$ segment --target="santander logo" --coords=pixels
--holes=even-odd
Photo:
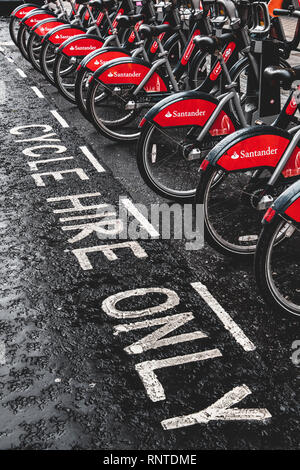
[[[198,117],[207,115],[205,110],[199,110],[199,109],[196,111],[191,111],[181,112],[174,110],[173,111],[173,112],[168,111],[165,115],[166,118],[177,118],[194,117]]]
[[[141,73],[134,72],[130,73],[129,72],[119,73],[116,71],[112,72],[110,72],[107,76],[110,78],[137,78],[141,77]]]
[[[69,36],[65,36],[61,34],[62,35],[58,35],[58,33],[55,37],[55,39],[62,39],[60,40],[64,39],[68,39],[71,37]]]
[[[75,47],[73,46],[70,47],[70,50],[73,51],[80,51],[95,50],[96,48],[96,46],[79,46],[75,45]]]
[[[265,149],[252,151],[248,152],[245,150],[241,150],[239,154],[235,151],[230,157],[231,159],[236,160],[237,159],[252,158],[264,156],[272,156],[277,154],[278,150],[278,148],[272,148],[269,146]]]

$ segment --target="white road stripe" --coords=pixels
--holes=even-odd
[[[138,220],[145,230],[149,233],[151,237],[156,238],[160,236],[159,232],[154,228],[154,227],[142,214],[132,202],[130,199],[126,198],[122,199],[121,200],[122,203],[128,211],[129,212],[134,216],[136,220]]]
[[[0,342],[0,365],[5,365],[6,363],[6,348],[4,342]]]
[[[44,99],[44,96],[41,92],[36,86],[32,86],[31,88],[35,94],[36,94],[38,98],[43,99]]]
[[[24,71],[18,68],[16,68],[16,70],[18,73],[22,78],[26,78],[27,76],[24,72]]]
[[[242,330],[235,322],[231,317],[223,308],[207,289],[207,287],[200,282],[191,283],[192,287],[200,294],[203,299],[209,306],[214,312],[223,324],[225,328],[229,331],[236,341],[242,346],[245,351],[252,351],[256,349],[256,347],[249,339]]]
[[[11,40],[11,42],[2,42],[1,41],[0,46],[14,46],[14,44]]]
[[[6,101],[6,84],[5,82],[1,80],[0,83],[0,104],[4,104]]]
[[[105,170],[102,166],[89,150],[86,146],[79,147],[82,152],[88,159],[93,166],[97,171],[97,172],[101,173],[105,172]]]
[[[6,55],[6,59],[11,63],[14,63],[14,60],[11,58],[7,56]]]
[[[69,125],[63,117],[55,110],[52,110],[50,111],[52,114],[57,120],[61,125],[64,128],[69,128]]]

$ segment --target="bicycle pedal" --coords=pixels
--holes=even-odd
[[[266,195],[262,197],[257,206],[257,209],[260,210],[265,210],[269,208],[272,204],[274,202],[274,198],[273,197],[269,195]]]
[[[196,160],[201,158],[201,150],[196,148],[194,149],[190,152],[189,153],[187,156],[187,160],[190,161]]]

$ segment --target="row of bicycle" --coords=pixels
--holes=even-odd
[[[120,142],[137,141],[137,166],[145,183],[159,195],[171,200],[182,202],[196,201],[204,206],[206,242],[223,254],[246,260],[255,255],[255,274],[262,295],[274,309],[300,316],[300,246],[299,239],[300,217],[300,127],[297,116],[299,91],[295,84],[300,78],[300,66],[288,63],[297,52],[300,39],[300,13],[292,6],[287,9],[273,9],[273,0],[269,4],[244,0],[193,0],[192,5],[174,0],[158,4],[152,1],[110,0],[58,1],[39,7],[26,3],[11,14],[10,34],[24,56],[68,100],[77,105],[82,113],[105,138]],[[287,41],[280,16],[295,18],[296,24],[294,37]]]

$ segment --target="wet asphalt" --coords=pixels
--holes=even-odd
[[[79,214],[52,212],[67,207],[67,202],[48,201],[53,198],[100,193],[92,200],[85,199],[84,203],[117,204],[120,195],[143,204],[163,202],[146,187],[137,173],[134,145],[118,145],[107,141],[83,118],[75,107],[64,100],[50,84],[23,59],[9,37],[7,19],[0,19],[0,115],[1,122],[0,183],[1,278],[0,291],[0,449],[244,449],[299,449],[299,368],[291,361],[293,343],[300,339],[299,322],[274,316],[259,297],[250,265],[242,266],[234,261],[221,257],[207,246],[198,251],[186,252],[184,242],[152,240],[138,242],[146,255],[138,259],[130,249],[118,250],[118,260],[110,261],[100,252],[88,255],[91,269],[83,269],[73,250],[113,243],[101,240],[93,233],[77,241],[73,240],[78,230],[61,230],[71,224],[59,219]],[[108,297],[124,291],[153,287],[170,289],[179,296],[179,305],[158,314],[142,318],[118,319],[107,314],[101,303]],[[200,331],[207,337],[129,354],[123,349],[159,328],[151,326],[115,335],[115,326],[191,311],[194,318],[168,336]],[[169,418],[195,413],[210,406],[230,391],[245,384],[252,391],[233,408],[260,408],[268,411],[268,420],[225,420],[221,418],[167,431],[160,423]],[[138,363],[189,355],[216,349],[220,352],[219,357],[158,369],[157,376],[164,389],[165,399],[156,402],[151,399],[136,369]],[[36,138],[44,133],[37,125],[50,127],[58,144],[68,148],[61,156],[48,149],[40,158],[73,157],[67,160],[39,164],[36,171],[27,164],[39,160],[28,155],[28,148],[39,144],[16,141]],[[226,329],[213,310],[190,284],[197,282],[204,284],[253,345],[252,350],[245,350]],[[118,305],[119,310],[140,310],[165,302],[161,293],[122,300]],[[78,169],[79,173],[67,173],[58,182],[50,175],[41,177],[46,186],[37,186],[38,173]],[[99,173],[79,149],[85,145],[105,170]],[[70,126],[64,129],[51,113],[57,110]],[[45,97],[39,99],[32,89],[35,85]],[[18,130],[21,134],[11,133],[13,127],[29,126]],[[21,76],[17,69],[22,70],[27,77]]]

